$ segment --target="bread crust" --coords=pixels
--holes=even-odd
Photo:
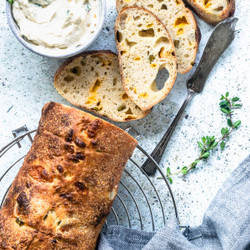
[[[184,0],[187,5],[202,19],[208,23],[212,25],[215,25],[227,18],[230,17],[234,16],[235,8],[235,0],[230,0],[230,1],[226,9],[218,15],[210,13],[205,12],[204,10],[199,7],[199,5],[192,0]]]
[[[56,103],[50,102],[44,106],[38,129],[31,148],[26,157],[22,166],[11,187],[0,213],[0,249],[82,249],[95,249],[96,241],[107,216],[110,211],[113,201],[116,195],[121,174],[128,159],[137,145],[137,141],[122,130],[111,124],[79,110]]]
[[[153,13],[150,11],[146,9],[139,7],[126,7],[122,9],[118,15],[116,20],[114,32],[115,32],[115,38],[118,51],[119,51],[120,47],[116,37],[117,30],[118,32],[117,25],[118,27],[117,23],[118,23],[123,12],[127,10],[128,9],[136,9],[145,11],[149,13],[154,16],[156,20],[165,30],[168,35],[169,39],[169,41],[172,45],[174,50],[175,47],[167,29],[160,19]],[[150,109],[155,105],[162,101],[168,95],[172,88],[175,82],[175,80],[177,76],[177,70],[174,70],[176,71],[172,73],[174,74],[173,80],[170,85],[169,88],[169,89],[165,94],[165,95],[158,99],[154,102],[152,102],[149,108],[145,108],[141,107],[140,108],[145,111]],[[122,80],[123,85],[126,92],[130,97],[132,101],[134,101],[129,94],[129,90],[125,82],[124,75],[124,71],[121,65],[121,56],[119,52],[118,54],[119,62],[119,66],[121,74]],[[177,61],[175,56],[175,62],[177,66]]]
[[[108,55],[113,56],[117,56],[117,54],[109,50],[95,50],[91,51],[87,51],[77,55],[66,60],[57,70],[54,77],[54,85],[58,92],[60,94],[58,89],[57,89],[56,84],[60,74],[68,64],[72,62],[75,59],[82,56],[94,55],[99,56]],[[123,120],[116,119],[112,117],[107,117],[111,120],[118,122],[126,122],[134,120],[141,119],[148,115],[152,110],[153,109],[150,109],[146,111],[145,110],[143,115],[139,117],[135,118],[130,117],[129,119]],[[67,101],[76,106],[84,110],[97,114],[98,116],[102,116],[100,113],[94,110],[91,110],[84,106],[77,105],[77,103],[73,101],[68,99],[69,98],[64,97]]]

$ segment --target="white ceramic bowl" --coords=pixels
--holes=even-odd
[[[38,46],[31,43],[22,36],[20,35],[20,31],[13,17],[12,10],[12,6],[7,0],[6,3],[7,3],[6,8],[7,19],[10,27],[15,36],[21,44],[27,48],[31,51],[40,55],[53,58],[66,58],[71,57],[80,53],[87,49],[96,39],[101,31],[103,27],[105,19],[106,13],[106,0],[97,0],[99,1],[99,5],[100,11],[99,9],[100,16],[99,23],[95,31],[89,40],[84,43],[84,44],[79,46],[75,48],[63,49],[65,50],[59,49],[54,49],[46,48],[42,46]]]

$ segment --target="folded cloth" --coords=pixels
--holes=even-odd
[[[233,172],[231,176],[223,185],[217,194],[206,212],[201,226],[193,228],[189,227],[185,230],[184,234],[181,233],[176,219],[172,219],[164,228],[157,232],[153,233],[130,229],[120,226],[107,226],[100,235],[97,250],[135,250],[139,249],[148,250],[158,250],[169,249],[173,250],[200,249],[206,250],[208,249],[215,250],[219,249],[242,250],[250,250],[250,159],[250,155],[248,158]]]

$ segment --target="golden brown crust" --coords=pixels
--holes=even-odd
[[[192,10],[194,10],[197,15],[202,19],[208,23],[215,25],[227,18],[233,16],[235,11],[235,0],[230,0],[228,5],[226,9],[219,14],[217,14],[209,13],[200,8],[193,0],[184,0]]]
[[[124,79],[124,75],[123,71],[124,71],[121,65],[121,56],[119,52],[121,47],[118,42],[116,36],[118,30],[117,29],[118,24],[120,20],[120,18],[123,12],[129,9],[136,9],[145,11],[149,13],[154,16],[156,20],[165,30],[168,35],[169,39],[169,41],[172,45],[174,51],[175,49],[175,48],[172,40],[167,29],[160,19],[153,13],[150,11],[144,8],[140,7],[124,7],[120,12],[117,17],[115,25],[115,30],[114,28],[116,44],[118,52],[119,66],[120,69],[123,86],[126,92],[130,97],[132,101],[134,101],[129,94],[129,90]],[[147,109],[145,108],[140,107],[143,111],[150,110],[148,111],[152,110],[153,106],[157,104],[163,100],[169,93],[173,87],[177,76],[177,70],[175,70],[174,74],[174,78],[170,85],[168,89],[168,93],[167,91],[164,96],[159,99],[158,99],[151,103],[151,107]],[[177,64],[176,57],[175,58],[175,62],[177,66]]]
[[[61,73],[67,65],[73,61],[76,58],[83,56],[94,55],[99,56],[108,55],[113,56],[117,56],[117,54],[109,50],[92,50],[94,51],[90,51],[84,52],[66,60],[57,70],[54,77],[54,85],[58,92],[60,94],[59,90],[56,88],[56,84]],[[136,117],[138,118],[134,117],[131,116],[131,118],[124,120],[115,119],[110,117],[107,117],[110,119],[114,121],[121,122],[126,122],[134,120],[141,119],[148,115],[152,110],[153,109],[148,109],[150,110],[145,111],[143,115],[144,116]],[[83,106],[79,106],[76,102],[73,102],[67,98],[64,97],[67,101],[76,106],[89,112],[95,113],[96,114],[100,116],[102,116],[99,112],[94,110],[90,110],[87,108]]]
[[[0,249],[95,249],[96,242],[101,229],[110,210],[118,188],[118,184],[124,167],[128,159],[131,155],[137,143],[133,138],[123,131],[111,124],[79,110],[56,103],[50,102],[44,106],[38,129],[32,146],[24,161],[23,165],[13,183],[0,213]]]

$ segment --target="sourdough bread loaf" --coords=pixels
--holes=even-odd
[[[97,239],[106,218],[110,211],[114,199],[117,193],[120,178],[123,170],[137,143],[131,136],[115,126],[91,115],[73,108],[52,102],[45,105],[36,135],[32,146],[25,159],[23,164],[10,189],[2,209],[0,211],[0,249],[41,249],[45,250],[52,249],[70,249],[83,250],[95,249]]]
[[[131,100],[125,92],[122,85],[117,55],[110,51],[91,51],[81,54],[81,55],[67,61],[58,69],[55,75],[54,82],[55,87],[62,96],[71,103],[79,107],[103,116],[115,121],[122,122],[139,119],[147,115],[150,111],[143,111],[135,104]]]
[[[227,18],[234,15],[235,7],[235,0],[185,0],[192,9],[196,12],[199,17],[203,19],[207,22],[214,25]]]
[[[122,82],[126,92],[133,102],[143,110],[147,110],[165,98],[170,91],[174,84],[177,72],[177,66],[174,46],[170,36],[162,22],[152,13],[145,9],[137,7],[127,7],[120,12],[117,18],[115,26],[115,32],[120,66],[120,70],[122,77]],[[158,87],[156,82],[158,73],[165,68],[169,75],[161,88]]]
[[[182,0],[169,0],[165,1],[151,0],[116,0],[117,10],[121,11],[123,7],[131,6],[135,6],[142,7],[150,11],[156,15],[163,23],[169,32],[171,37],[174,42],[177,60],[178,68],[178,72],[182,74],[186,73],[193,67],[197,52],[200,39],[200,32],[196,22],[195,18],[190,10],[186,8]]]

